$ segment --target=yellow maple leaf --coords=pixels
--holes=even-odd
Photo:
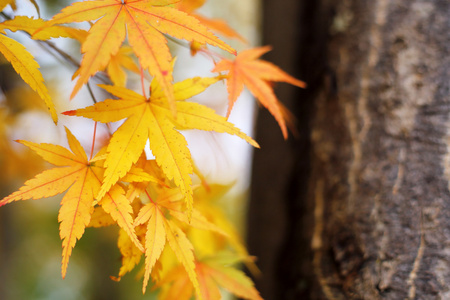
[[[39,70],[39,66],[32,56],[25,48],[22,44],[2,34],[1,35],[2,29],[0,29],[0,52],[11,64],[15,70],[21,77],[32,89],[38,93],[40,97],[44,100],[46,105],[49,110],[53,120],[56,123],[58,119],[55,108],[48,91],[44,84],[44,80]]]
[[[154,76],[161,86],[170,104],[171,109],[175,114],[175,108],[172,83],[173,79],[171,64],[172,58],[164,34],[190,41],[196,41],[219,47],[232,53],[236,51],[215,36],[195,18],[170,6],[179,0],[105,0],[101,1],[91,1],[77,2],[65,8],[50,21],[48,25],[97,20],[89,31],[89,35],[82,46],[83,57],[78,79],[71,96],[72,98],[78,91],[96,72],[105,68],[110,61],[110,57],[118,52],[120,46],[128,33],[128,40],[143,69],[149,70],[150,74]]]
[[[104,182],[98,196],[100,198],[115,184],[120,177],[124,176],[140,156],[148,139],[150,140],[150,148],[158,164],[162,169],[165,175],[179,187],[186,198],[188,212],[192,212],[193,195],[190,176],[193,172],[192,159],[185,138],[177,129],[197,129],[209,131],[224,132],[238,136],[254,146],[259,147],[257,143],[221,116],[217,115],[212,109],[197,103],[183,101],[201,92],[213,83],[217,82],[219,78],[201,78],[197,77],[184,80],[174,85],[174,95],[176,102],[177,118],[173,118],[164,93],[156,81],[152,81],[152,93],[148,99],[133,91],[125,88],[103,85],[99,85],[112,94],[120,98],[119,100],[108,99],[89,107],[72,111],[64,112],[65,115],[73,115],[82,116],[105,123],[118,121],[124,118],[128,118],[113,135],[108,146],[108,155],[105,162],[106,169]]]
[[[68,38],[76,38],[82,30],[63,26],[59,26],[45,27],[45,29],[41,30],[36,34],[34,34],[37,30],[45,26],[49,22],[39,18],[37,19],[32,17],[24,16],[17,16],[12,19],[4,21],[5,22],[0,23],[0,30],[7,29],[15,32],[20,30],[28,33],[33,39],[38,40],[47,40],[51,38],[63,37]]]
[[[66,127],[66,132],[70,148],[72,152],[61,146],[49,144],[40,144],[24,141],[19,141],[33,150],[48,162],[59,167],[47,170],[26,181],[23,187],[0,201],[0,206],[16,201],[54,196],[68,190],[61,201],[61,206],[58,217],[60,224],[60,236],[62,240],[62,277],[65,277],[70,255],[76,243],[82,236],[94,210],[94,199],[100,188],[103,176],[104,169],[98,156],[89,161],[83,148]],[[124,190],[118,185],[114,185],[99,203],[103,208],[121,228],[125,230],[138,249],[144,250],[137,237],[133,227],[132,208],[129,202],[124,195]]]
[[[208,221],[200,212],[194,209],[190,222],[185,213],[183,213],[184,202],[183,196],[178,189],[161,187],[157,188],[158,184],[151,184],[142,190],[141,195],[136,202],[143,202],[148,204],[141,204],[140,209],[135,221],[136,230],[141,239],[145,240],[145,266],[143,288],[144,293],[156,263],[159,261],[166,244],[172,249],[176,257],[184,266],[194,286],[198,286],[195,275],[194,268],[193,246],[185,235],[184,231],[180,225],[183,224],[190,227],[206,230],[210,230],[222,235],[226,235],[226,233],[216,226]],[[119,238],[118,244],[122,254],[122,266],[119,272],[119,280],[126,273],[132,270],[139,260],[140,255],[135,247],[127,237]],[[142,230],[145,224],[145,231]]]
[[[147,224],[147,228],[145,236],[145,270],[143,286],[143,293],[144,293],[153,268],[156,262],[160,257],[166,243],[166,241],[186,270],[194,287],[198,288],[198,282],[194,270],[195,267],[194,262],[193,247],[182,230],[170,219],[166,218],[168,207],[173,207],[172,197],[179,198],[179,194],[170,194],[167,196],[161,195],[154,201],[149,196],[149,203],[142,207],[138,215],[135,220],[135,226],[143,224]],[[174,202],[178,202],[176,199]]]
[[[229,116],[234,104],[241,93],[245,85],[264,107],[266,107],[275,118],[281,129],[285,140],[288,135],[286,123],[286,119],[288,115],[286,110],[282,104],[277,99],[269,82],[278,81],[286,82],[303,88],[307,86],[304,82],[296,79],[288,74],[272,63],[258,59],[263,54],[271,50],[271,46],[266,46],[246,50],[239,53],[234,60],[223,59],[214,67],[213,72],[229,71],[227,77],[227,86],[229,97],[229,102],[227,116]]]

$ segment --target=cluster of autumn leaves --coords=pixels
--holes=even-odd
[[[62,277],[66,275],[69,258],[76,243],[82,236],[87,226],[98,227],[116,224],[120,227],[118,246],[122,255],[122,265],[117,280],[136,267],[144,254],[143,281],[143,292],[151,278],[161,290],[161,299],[189,299],[194,293],[198,299],[220,299],[219,287],[223,287],[238,296],[247,299],[261,299],[249,278],[231,265],[244,262],[253,265],[233,226],[218,208],[214,199],[228,188],[216,185],[208,185],[194,164],[186,141],[180,131],[190,129],[220,132],[238,136],[257,148],[257,142],[226,120],[245,85],[265,108],[271,112],[279,124],[285,139],[287,135],[287,113],[273,92],[271,82],[282,81],[304,88],[304,83],[290,76],[271,63],[258,59],[271,48],[263,47],[242,51],[231,59],[220,57],[212,71],[219,74],[215,77],[196,77],[173,83],[174,60],[167,44],[167,36],[190,42],[192,52],[212,53],[206,45],[214,46],[236,55],[236,51],[213,34],[212,30],[229,37],[243,39],[222,21],[212,20],[198,15],[194,12],[205,0],[96,0],[75,2],[47,21],[23,16],[17,16],[0,23],[0,51],[23,79],[45,102],[54,121],[57,122],[58,116],[35,60],[20,43],[7,36],[4,30],[27,32],[33,39],[45,41],[55,37],[66,37],[78,40],[81,44],[82,59],[74,77],[78,77],[71,98],[97,73],[105,71],[111,83],[99,85],[113,97],[87,107],[62,113],[71,116],[81,116],[98,122],[107,123],[125,120],[99,152],[88,157],[80,143],[66,127],[66,132],[70,150],[58,145],[19,141],[56,167],[44,171],[28,181],[17,191],[0,201],[0,206],[19,200],[36,199],[64,193],[58,218],[62,243]],[[227,117],[218,115],[211,108],[188,100],[217,82],[226,80],[229,103]],[[125,69],[140,73],[143,82],[145,71],[153,77],[148,96],[143,85],[140,93],[126,88],[127,78]],[[87,31],[60,24],[89,21],[91,28]],[[148,140],[155,159],[149,160],[145,157],[144,148]],[[0,0],[0,10],[16,3],[12,0]],[[201,184],[195,186],[192,181],[193,175],[201,179]]]

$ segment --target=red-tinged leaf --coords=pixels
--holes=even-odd
[[[72,116],[76,115],[76,110],[71,110],[63,112],[62,113],[63,115]]]
[[[286,123],[286,114],[280,104],[268,82],[277,81],[286,82],[303,88],[307,85],[302,81],[296,79],[269,62],[264,61],[257,59],[263,54],[271,50],[271,47],[266,46],[242,51],[233,61],[225,59],[219,62],[212,71],[217,72],[228,71],[227,86],[229,97],[229,103],[227,117],[231,112],[232,108],[238,97],[241,94],[244,84],[263,106],[267,108],[277,121],[283,133],[285,140],[288,135]]]
[[[244,82],[247,87],[250,87],[252,93],[266,109],[270,110],[269,111],[278,123],[285,139],[288,137],[288,132],[286,122],[283,114],[281,109],[281,105],[274,92],[271,86],[265,81],[249,76],[250,77],[244,77]]]

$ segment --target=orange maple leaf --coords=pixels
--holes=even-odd
[[[272,63],[258,59],[263,54],[271,50],[271,46],[265,46],[251,49],[240,52],[232,62],[232,60],[224,59],[217,63],[212,72],[229,71],[227,77],[227,84],[229,104],[227,114],[229,117],[234,104],[241,93],[245,85],[250,91],[259,101],[263,106],[267,108],[277,121],[282,131],[285,140],[288,135],[286,123],[286,114],[285,109],[281,104],[274,93],[273,89],[269,83],[274,81],[281,82],[286,82],[302,88],[307,87],[304,82],[296,79],[288,74]]]
[[[65,277],[70,255],[76,243],[82,236],[94,210],[94,199],[100,188],[102,182],[104,169],[101,161],[103,155],[98,155],[89,161],[83,148],[66,127],[68,142],[72,152],[61,146],[49,144],[40,144],[24,141],[18,141],[33,150],[50,163],[59,167],[47,170],[39,174],[34,178],[25,182],[23,187],[0,201],[0,206],[14,201],[50,197],[67,191],[62,199],[58,219],[60,223],[60,234],[63,250],[62,257],[62,277]],[[144,250],[138,239],[133,227],[132,206],[124,195],[124,191],[119,185],[115,185],[99,203],[103,208],[121,228],[125,230],[138,249]]]
[[[171,65],[172,57],[167,45],[167,41],[163,34],[168,34],[178,38],[213,45],[235,54],[235,50],[219,39],[195,18],[170,6],[180,0],[98,0],[92,1],[77,2],[65,8],[50,21],[49,25],[74,22],[89,21],[99,19],[91,28],[88,36],[82,47],[83,56],[78,80],[71,95],[72,98],[78,91],[96,72],[105,68],[109,62],[112,55],[117,53],[127,34],[129,43],[139,60],[142,67],[149,70],[150,74],[154,76],[161,86],[171,106],[172,111],[175,112],[175,107],[172,83],[173,79]]]

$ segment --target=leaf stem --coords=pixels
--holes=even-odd
[[[94,149],[96,137],[97,125],[98,122],[96,121],[94,125],[93,139],[92,144],[90,155],[89,161],[90,160],[91,160],[93,156]]]

